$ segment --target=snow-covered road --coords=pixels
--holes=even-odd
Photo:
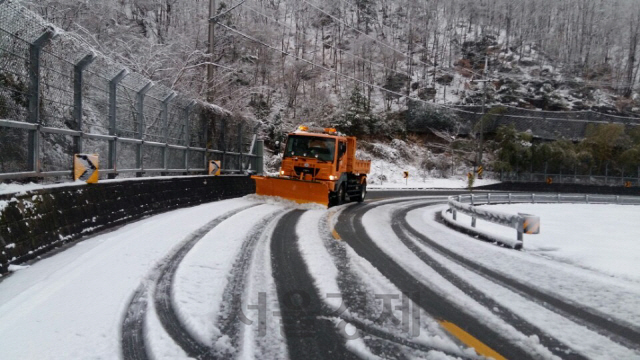
[[[157,215],[90,238],[0,280],[0,359],[112,359],[341,358],[455,358],[476,359],[480,354],[497,358],[640,359],[640,285],[634,276],[616,276],[561,259],[540,255],[540,251],[512,251],[456,232],[435,220],[443,207],[444,193],[434,195],[370,201],[363,205],[351,204],[325,210],[271,201],[254,196],[217,202]]]

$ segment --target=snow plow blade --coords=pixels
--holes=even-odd
[[[256,176],[251,176],[256,182],[256,194],[260,195],[281,197],[301,204],[306,203],[316,203],[328,207],[329,203],[329,190],[327,186],[321,182],[300,180],[287,178]]]

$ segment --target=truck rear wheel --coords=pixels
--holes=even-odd
[[[361,184],[360,193],[357,195],[356,200],[359,203],[364,201],[366,196],[367,191],[366,188],[366,183]]]

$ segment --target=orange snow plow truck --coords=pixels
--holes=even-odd
[[[253,176],[256,182],[256,194],[261,195],[276,196],[302,203],[317,203],[326,206],[338,205],[353,200],[362,202],[366,195],[366,188],[367,184],[366,175],[370,171],[371,161],[356,159],[356,137],[339,136],[334,128],[312,129],[305,126],[299,126],[295,132],[288,134],[281,167],[278,176]]]

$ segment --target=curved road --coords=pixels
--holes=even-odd
[[[633,305],[640,294],[637,284],[608,284],[607,279],[589,276],[576,268],[560,265],[543,258],[490,244],[454,232],[436,220],[448,195],[463,191],[374,191],[364,204],[349,204],[325,210],[265,202],[258,198],[233,200],[199,209],[183,210],[183,220],[165,213],[163,223],[185,221],[195,214],[209,214],[171,241],[136,275],[121,289],[127,301],[115,299],[111,316],[120,319],[116,330],[106,330],[106,337],[117,336],[112,355],[125,359],[176,359],[279,358],[342,359],[375,358],[549,359],[640,358],[640,310]],[[0,321],[8,320],[6,329],[0,324],[0,358],[29,357],[29,352],[3,347],[2,336],[21,326],[16,314],[27,314],[34,309],[64,300],[65,295],[48,286],[40,291],[36,283],[5,299],[0,296]],[[68,264],[41,279],[69,288],[87,262],[96,262],[97,255],[86,251],[77,265]],[[53,349],[40,349],[50,358],[91,354],[91,346],[81,350],[70,342]],[[100,251],[105,266],[119,254]],[[124,227],[112,233],[119,239],[135,231]],[[18,278],[37,271],[38,264],[14,275]],[[14,285],[11,277],[0,283],[0,289]],[[606,289],[601,298],[583,296]],[[42,261],[46,267],[63,253]],[[96,248],[108,243],[98,236]],[[107,281],[119,282],[123,275],[110,277]],[[503,264],[518,264],[517,272]],[[98,357],[110,357],[107,349]],[[74,296],[84,297],[79,289]]]

